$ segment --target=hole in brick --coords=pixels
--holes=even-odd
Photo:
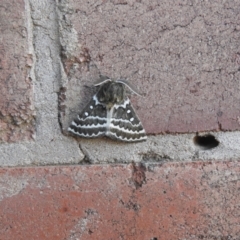
[[[149,239],[151,240],[158,240],[158,238],[154,237],[154,238]]]
[[[216,137],[210,134],[207,134],[202,136],[196,135],[193,139],[195,145],[204,149],[207,150],[217,147],[219,145],[219,141],[215,138]]]

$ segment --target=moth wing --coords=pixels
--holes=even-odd
[[[147,139],[146,133],[143,127],[141,122],[136,114],[134,109],[131,104],[129,98],[126,98],[123,104],[119,105],[114,104],[113,109],[112,117],[110,121],[110,125],[108,133],[108,135],[110,138],[128,142],[134,142],[143,141]]]
[[[98,102],[96,95],[94,95],[90,102],[89,102],[83,110],[71,124],[68,129],[68,131],[75,135],[82,137],[88,138],[92,138],[104,136],[106,132],[107,121],[106,117],[107,115],[107,111],[105,107],[106,106],[104,106]]]

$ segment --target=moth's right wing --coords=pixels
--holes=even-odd
[[[75,135],[82,137],[89,138],[94,138],[104,136],[106,132],[107,126],[107,111],[105,106],[99,103],[99,102],[96,95],[94,95],[90,102],[87,105],[83,110],[71,124],[68,129],[68,131]]]
[[[113,139],[114,139],[126,142],[134,142],[145,141],[147,138],[146,133],[143,127],[141,122],[136,114],[134,109],[133,108],[129,99],[130,98],[126,98],[123,104],[118,105],[114,105],[113,108],[112,119],[111,117],[109,131],[107,132],[107,136]]]

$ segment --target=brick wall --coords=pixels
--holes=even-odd
[[[151,240],[240,239],[239,193],[240,163],[240,107],[239,83],[240,71],[240,2],[227,0],[203,1],[124,1],[120,0],[104,1],[4,0],[0,4],[0,84],[2,91],[0,103],[0,239],[142,239]],[[101,74],[115,79],[126,78],[142,96],[131,95],[130,99],[148,135],[148,141],[130,144],[114,141],[108,138],[92,139],[76,138],[68,134],[67,129],[71,122],[91,98],[95,90],[92,86]]]

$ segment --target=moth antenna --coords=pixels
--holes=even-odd
[[[120,80],[115,81],[121,83],[128,87],[131,91],[137,95],[142,97],[142,95],[137,92],[133,87],[134,86],[130,85],[128,81],[122,79],[118,79]]]
[[[88,89],[92,89],[93,87],[94,86],[90,86],[85,84],[85,85],[82,86]]]
[[[113,80],[106,76],[100,75],[100,79],[96,82],[97,83],[93,85],[95,86],[100,86],[108,82],[113,81]]]

